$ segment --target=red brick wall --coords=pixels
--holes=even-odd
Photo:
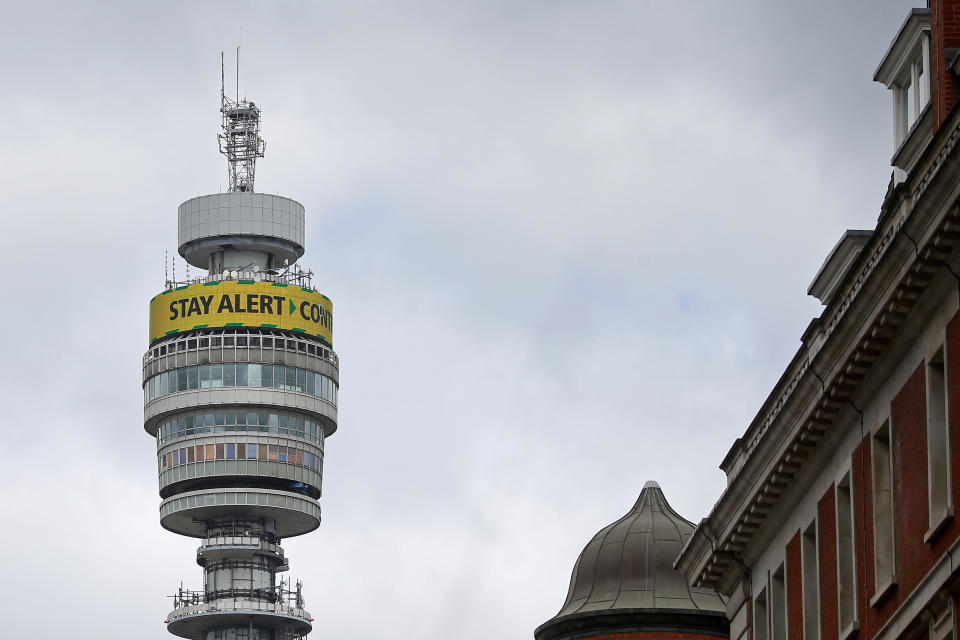
[[[862,513],[865,530],[857,540],[858,578],[862,586],[859,607],[862,634],[872,634],[885,623],[960,534],[960,521],[954,519],[929,545],[922,541],[928,529],[926,399],[925,363],[921,362],[891,403],[892,444],[894,479],[896,569],[900,583],[889,596],[875,608],[869,607],[869,599],[875,595],[872,528],[872,484],[870,469],[869,447],[864,441],[854,454],[854,473],[861,458],[867,462],[862,483],[864,488],[857,493],[862,497],[862,509],[858,503],[858,516]],[[950,439],[953,501],[956,506],[960,493],[960,313],[948,323],[946,333],[948,377]]]
[[[855,570],[857,589],[857,618],[862,629],[871,629],[868,618],[870,614],[869,601],[874,592],[874,577],[873,534],[872,509],[871,436],[868,432],[854,451],[852,456],[851,477],[853,485]]]
[[[799,529],[786,546],[786,590],[787,608],[788,640],[803,640],[802,573],[801,546],[801,533]]]
[[[946,334],[947,346],[947,380],[949,409],[948,414],[950,448],[951,486],[952,501],[956,510],[960,496],[960,311],[947,324]],[[946,542],[937,544],[943,549],[947,548],[951,542],[960,535],[960,524],[955,520],[950,529],[942,536]]]
[[[946,68],[945,49],[960,47],[960,0],[932,0],[930,4],[931,12],[931,61],[931,95],[933,115],[933,128],[935,132],[942,125],[955,102],[956,84],[950,71]]]
[[[819,553],[821,640],[838,640],[837,582],[836,535],[835,497],[834,485],[832,483],[818,503]]]
[[[854,497],[857,594],[858,619],[860,623],[859,638],[870,638],[884,625],[934,565],[960,536],[960,516],[955,518],[928,545],[923,539],[928,529],[926,404],[925,363],[921,361],[891,402],[895,544],[898,584],[887,598],[872,608],[869,603],[875,594],[871,451],[872,439],[869,431],[880,425],[865,425],[865,436],[852,453],[851,470]],[[838,636],[835,489],[832,484],[818,501],[820,605],[822,640],[835,640]],[[960,312],[951,319],[946,328],[949,437],[950,441],[951,489],[955,509],[960,509]],[[797,531],[786,545],[788,640],[803,640],[801,532]],[[958,10],[958,38],[960,38],[960,10]]]
[[[895,398],[891,406],[891,417],[893,438],[896,550],[896,558],[900,583],[897,592],[908,591],[917,584],[929,568],[929,564],[923,538],[928,528],[926,405],[925,376],[925,364],[921,363]],[[881,607],[881,620],[893,611],[885,611],[891,607]],[[892,600],[891,604],[898,604],[902,597],[899,593]]]

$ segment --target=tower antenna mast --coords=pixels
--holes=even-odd
[[[236,88],[236,99],[232,100],[226,97],[224,83],[224,69],[223,52],[221,52],[221,132],[218,136],[219,151],[227,157],[229,192],[254,192],[254,184],[256,159],[264,157],[265,149],[265,142],[260,136],[260,110],[252,100],[239,100],[239,87]],[[236,50],[237,60],[236,78],[239,85],[239,45]]]

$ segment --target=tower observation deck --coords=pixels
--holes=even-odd
[[[319,527],[321,484],[325,439],[337,429],[338,359],[332,348],[332,301],[312,288],[311,275],[296,264],[304,252],[304,206],[289,198],[254,192],[254,161],[264,153],[259,133],[260,109],[251,101],[221,97],[221,146],[228,160],[231,191],[188,199],[178,210],[179,255],[206,274],[184,282],[170,281],[150,302],[150,345],[143,359],[144,428],[157,442],[161,526],[172,532],[201,540],[195,560],[203,569],[202,587],[177,590],[165,624],[174,636],[200,640],[287,640],[303,637],[312,629],[313,617],[306,611],[300,583],[278,578],[290,566],[280,541],[310,532]]]

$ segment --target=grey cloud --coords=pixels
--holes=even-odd
[[[139,365],[146,338],[147,300],[162,287],[163,250],[175,250],[175,210],[181,200],[222,187],[226,173],[215,149],[220,48],[230,56],[243,27],[241,85],[264,109],[267,156],[258,167],[257,187],[290,195],[308,207],[308,251],[304,261],[336,306],[336,347],[342,358],[341,429],[327,444],[323,527],[314,535],[287,541],[296,577],[303,577],[318,636],[446,638],[454,625],[462,638],[527,637],[560,606],[575,556],[592,533],[627,510],[646,479],[657,478],[677,510],[694,520],[706,513],[725,482],[716,466],[732,440],[741,433],[798,344],[799,334],[820,307],[803,292],[841,230],[873,225],[890,170],[890,97],[870,76],[911,4],[888,2],[510,3],[126,3],[10,5],[0,30],[1,113],[8,135],[0,152],[4,180],[0,245],[9,267],[2,318],[4,407],[17,455],[0,472],[10,523],[2,559],[19,580],[0,592],[16,612],[9,633],[49,639],[64,634],[164,639],[165,594],[200,580],[191,542],[160,530],[153,444],[141,429]],[[42,615],[51,598],[60,615]]]

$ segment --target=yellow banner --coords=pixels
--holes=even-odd
[[[203,328],[240,326],[274,328],[294,331],[321,338],[332,346],[332,303],[329,298],[311,289],[271,282],[241,281],[224,281],[189,285],[166,291],[154,297],[150,303],[150,343],[168,335]]]

